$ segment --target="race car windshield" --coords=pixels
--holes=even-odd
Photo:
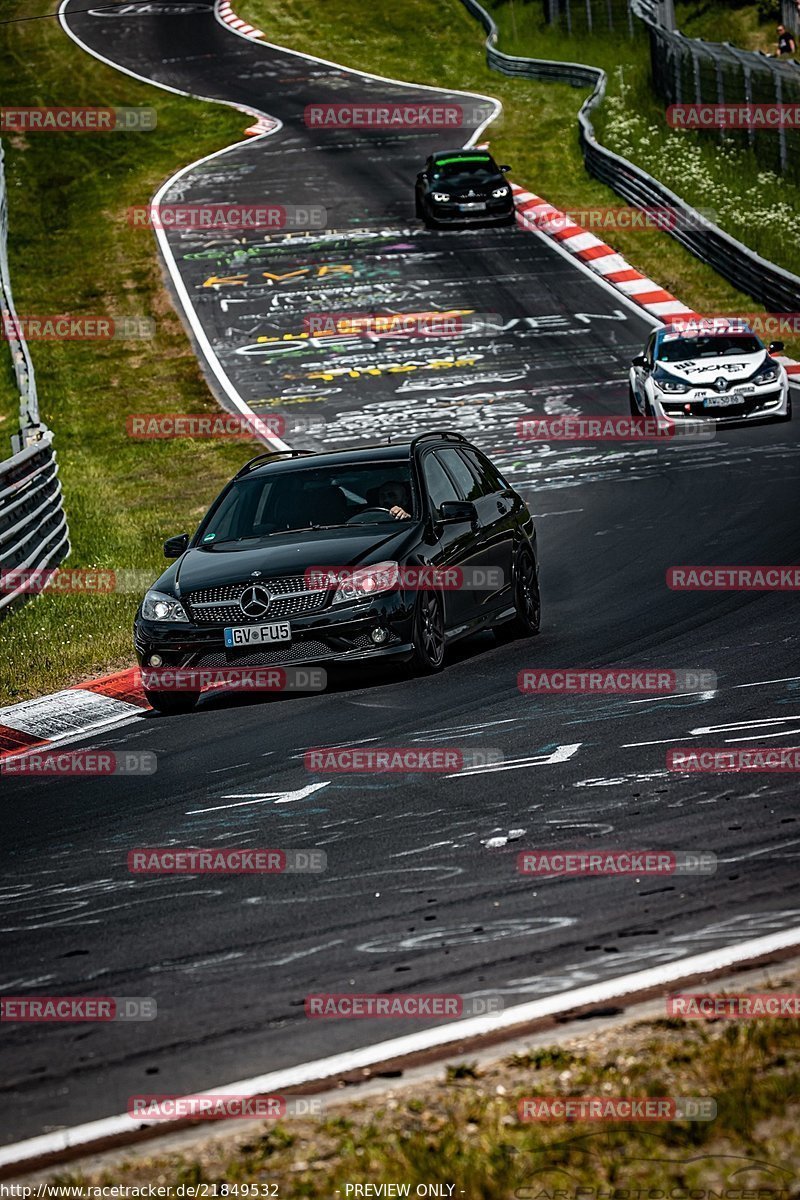
[[[685,337],[662,341],[657,356],[658,362],[677,362],[685,360],[705,358],[716,358],[752,354],[764,349],[759,339],[752,335],[725,335]]]
[[[330,468],[300,469],[246,477],[235,481],[208,515],[199,531],[198,545],[204,549],[248,547],[275,534],[297,531],[395,523],[395,517],[390,510],[396,507],[414,518],[418,509],[411,481],[410,463],[389,461],[355,464],[334,470]]]
[[[499,172],[497,167],[491,158],[478,158],[474,159],[463,159],[445,160],[434,164],[433,177],[436,180],[446,179],[450,182],[457,182],[461,180],[468,182],[479,182],[496,177]]]

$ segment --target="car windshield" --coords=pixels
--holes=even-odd
[[[415,518],[417,509],[408,461],[360,462],[337,469],[329,467],[301,468],[247,476],[235,481],[212,508],[198,531],[198,545],[208,549],[233,543],[250,543],[285,532],[396,522],[389,509],[397,507]]]
[[[479,156],[481,157],[441,160],[433,164],[433,180],[446,180],[450,182],[464,181],[473,183],[487,181],[499,173],[496,165],[491,157]]]
[[[704,358],[715,358],[751,354],[763,349],[761,342],[753,335],[740,334],[679,337],[674,340],[663,340],[658,350],[657,362],[674,362]]]

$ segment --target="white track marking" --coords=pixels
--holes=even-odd
[[[754,682],[745,684],[733,685],[733,689],[738,689],[758,687],[781,682],[791,682],[800,680],[800,676],[792,676],[778,679],[774,679]]]
[[[329,785],[329,781],[313,784],[301,789],[292,791],[281,791],[265,793],[234,794],[223,797],[223,799],[237,800],[237,803],[195,810],[188,810],[185,815],[195,815],[242,807],[254,804],[266,803],[271,800],[276,804],[285,804],[302,799]]]
[[[450,779],[481,775],[503,771],[525,769],[525,768],[565,762],[572,758],[583,743],[561,745],[550,754],[545,753],[523,758],[506,760],[502,763],[481,765],[466,768],[461,771],[445,775],[444,778]]]
[[[268,960],[264,965],[277,966],[287,965],[300,959],[305,958],[335,946],[344,944],[344,939],[336,939],[329,942],[309,948],[309,949],[297,951],[281,958]]]
[[[724,739],[726,743],[737,743],[741,742],[766,740],[772,738],[777,738],[797,735],[800,734],[800,728],[794,728],[770,733],[762,733],[758,735]]]

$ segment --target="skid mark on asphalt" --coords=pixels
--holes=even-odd
[[[49,929],[66,926],[99,925],[111,912],[143,908],[152,904],[162,905],[166,899],[177,901],[192,897],[218,898],[223,893],[220,888],[199,888],[193,883],[184,881],[177,886],[159,886],[161,881],[147,881],[158,888],[158,894],[144,895],[134,892],[138,882],[129,878],[112,880],[91,881],[81,884],[66,884],[39,889],[34,886],[20,898],[21,903],[16,906],[5,901],[0,903],[0,932],[8,933]],[[127,893],[121,896],[119,903],[107,904],[101,902],[107,897]]]
[[[742,914],[722,922],[715,922],[685,933],[664,936],[663,932],[658,933],[658,943],[640,945],[629,951],[606,952],[589,959],[584,958],[568,964],[551,974],[533,975],[511,978],[493,990],[503,995],[547,995],[587,984],[635,969],[645,964],[653,965],[675,961],[697,952],[697,943],[704,943],[711,947],[732,944],[792,926],[800,913],[796,910],[789,909],[757,914]]]
[[[670,773],[666,770],[661,771],[630,773],[607,777],[597,777],[576,781],[573,786],[585,788],[594,787],[608,787],[647,782],[655,779],[670,778]]]
[[[363,953],[379,954],[412,951],[428,951],[463,945],[474,945],[501,939],[529,938],[566,928],[577,923],[575,918],[562,916],[488,921],[479,925],[464,924],[412,934],[400,935],[393,933],[358,944],[356,950]]]

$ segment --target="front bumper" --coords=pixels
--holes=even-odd
[[[664,393],[654,388],[652,400],[657,415],[673,421],[684,419],[705,420],[719,424],[772,418],[787,415],[788,386],[784,381],[745,392],[741,403],[719,407],[706,407],[705,400],[696,396],[698,388],[686,393]]]
[[[492,222],[509,221],[514,217],[515,208],[513,196],[504,198],[486,200],[486,209],[461,212],[458,202],[448,203],[434,202],[429,199],[426,203],[426,210],[430,218],[439,224],[465,225]]]
[[[149,666],[151,654],[158,654],[166,667],[197,668],[313,665],[326,662],[347,662],[382,657],[409,658],[412,653],[413,597],[400,592],[324,610],[311,616],[290,617],[291,642],[229,650],[224,645],[223,626],[204,626],[188,623],[162,623],[144,620],[138,613],[134,625],[134,645],[140,666]],[[373,641],[372,632],[379,629],[388,635],[380,644]]]

